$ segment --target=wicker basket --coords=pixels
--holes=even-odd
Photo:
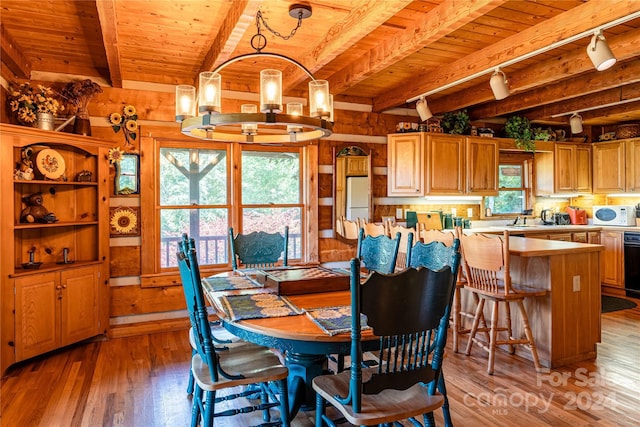
[[[640,124],[625,124],[617,126],[616,135],[617,139],[621,139],[634,138],[640,136]]]

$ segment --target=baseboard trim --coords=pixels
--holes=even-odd
[[[182,318],[180,319],[175,319],[159,320],[151,322],[145,322],[121,325],[111,327],[108,333],[108,338],[121,338],[130,336],[141,335],[152,333],[163,332],[177,330],[187,330],[190,326],[189,318]]]

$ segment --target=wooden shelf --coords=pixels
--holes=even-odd
[[[14,180],[14,184],[19,184],[26,185],[30,184],[49,185],[63,185],[84,186],[97,186],[98,184],[97,182],[79,181],[63,181],[41,180]]]
[[[31,229],[46,228],[59,227],[80,226],[84,226],[97,225],[99,221],[59,221],[52,223],[20,223],[15,225],[13,229]]]
[[[66,270],[74,268],[79,268],[92,265],[97,265],[102,263],[102,261],[73,261],[75,262],[64,264],[43,264],[40,268],[36,269],[25,269],[20,266],[19,265],[15,267],[15,273],[9,275],[10,278],[14,278],[36,274]]]

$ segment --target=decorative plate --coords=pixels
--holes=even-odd
[[[60,153],[52,149],[47,148],[38,152],[36,159],[36,166],[39,172],[46,178],[54,180],[60,178],[65,173],[66,167],[64,159]]]

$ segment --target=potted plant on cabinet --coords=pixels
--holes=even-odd
[[[529,120],[523,116],[510,116],[505,125],[505,132],[506,136],[514,139],[515,141],[516,147],[524,149],[526,151],[535,151],[535,142],[533,138],[534,133]]]
[[[445,133],[454,134],[468,134],[470,127],[470,119],[466,109],[455,112],[449,112],[445,113],[442,120],[441,125]]]

